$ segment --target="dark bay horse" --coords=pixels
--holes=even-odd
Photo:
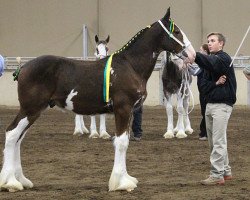
[[[165,98],[164,99],[164,103],[166,108],[167,118],[168,120],[167,131],[164,135],[164,138],[172,138],[176,136],[178,138],[183,138],[187,137],[186,133],[193,133],[190,122],[188,114],[188,109],[191,92],[190,85],[192,81],[192,75],[188,72],[187,68],[183,68],[183,60],[176,58],[172,59],[170,54],[168,53],[167,57],[167,61],[162,74],[163,88]],[[174,129],[173,114],[173,96],[177,94],[177,107],[178,117],[176,126]]]
[[[78,114],[85,115],[99,114],[113,112],[115,116],[116,132],[116,136],[113,141],[115,152],[114,164],[109,183],[109,191],[124,190],[130,191],[137,187],[137,179],[128,175],[126,167],[126,153],[129,142],[129,124],[133,107],[143,102],[147,96],[146,87],[147,82],[153,70],[157,60],[157,56],[160,52],[165,50],[177,54],[184,59],[185,63],[192,63],[195,58],[195,52],[191,44],[184,33],[170,18],[170,8],[163,18],[142,30],[136,35],[121,49],[110,56],[96,61],[81,61],[55,56],[42,56],[28,62],[21,68],[18,80],[18,94],[20,105],[20,110],[13,122],[8,127],[6,131],[6,135],[3,164],[0,176],[0,187],[12,191],[17,191],[33,187],[33,183],[24,176],[21,164],[20,147],[22,141],[29,128],[46,108],[55,106],[72,111]],[[110,82],[106,85],[109,92],[103,94],[104,79],[108,80],[110,75]],[[110,72],[105,78],[106,66],[111,66]]]

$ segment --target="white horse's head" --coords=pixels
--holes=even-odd
[[[96,34],[95,38],[96,46],[96,50],[94,56],[95,54],[96,58],[100,59],[105,58],[108,54],[108,50],[109,50],[107,45],[109,41],[110,37],[108,36],[106,40],[99,40],[98,36]]]

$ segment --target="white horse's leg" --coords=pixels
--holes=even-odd
[[[138,182],[137,179],[128,175],[126,168],[126,152],[128,147],[129,141],[129,137],[127,133],[126,132],[121,135],[122,136],[116,137],[115,137],[114,141],[115,155],[114,164],[113,168],[109,182],[109,191],[122,190],[132,191],[137,185]]]
[[[20,176],[21,163],[20,158],[20,143],[18,144],[20,138],[19,138],[29,123],[27,116],[19,121],[16,127],[12,130],[6,132],[6,136],[4,154],[3,165],[0,176],[0,188],[4,188],[12,192],[20,190],[23,190],[23,186],[22,183],[17,180],[16,174],[16,170],[18,167],[19,173]],[[34,186],[33,185],[29,180],[30,186]],[[18,166],[15,165],[18,164]]]
[[[105,121],[106,115],[105,114],[101,114],[100,117],[100,138],[107,139],[109,139],[111,136],[107,133],[106,129],[106,125]]]
[[[177,138],[183,138],[187,137],[187,134],[186,136],[184,128],[183,115],[184,111],[183,106],[183,100],[180,95],[180,93],[177,97],[177,104],[178,118],[176,127],[178,130],[177,134],[176,135]]]
[[[31,188],[33,187],[33,183],[28,179],[24,176],[21,164],[21,160],[20,149],[21,143],[23,139],[24,138],[27,131],[26,131],[22,137],[17,143],[15,149],[16,147],[15,162],[15,174],[18,181],[22,184],[24,188]]]
[[[89,132],[84,123],[83,116],[81,115],[76,115],[75,118],[75,126],[74,135],[81,135],[85,133],[89,133]]]
[[[172,99],[172,95],[170,95],[169,98],[165,98],[164,96],[164,102],[166,110],[168,123],[167,127],[167,131],[164,135],[164,138],[174,138],[173,123],[173,110]]]
[[[184,111],[184,117],[185,131],[186,133],[191,134],[193,133],[193,129],[191,128],[191,124],[189,118],[188,112],[189,102],[189,96],[186,96],[183,101]]]
[[[99,135],[96,128],[96,123],[95,116],[91,116],[91,123],[90,130],[90,134],[89,138],[99,138]]]

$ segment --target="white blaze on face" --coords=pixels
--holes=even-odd
[[[95,56],[101,59],[107,56],[108,52],[107,53],[105,44],[101,43],[97,46],[95,47],[98,49],[98,53],[96,52],[95,51]]]
[[[78,93],[76,90],[74,93],[74,89],[72,90],[71,91],[66,100],[66,104],[65,109],[69,110],[73,110],[74,106],[73,108],[73,102],[71,101],[73,97],[77,95]]]
[[[185,61],[185,63],[193,63],[195,59],[196,55],[196,53],[191,43],[183,31],[180,29],[183,36],[183,41],[186,48],[185,49],[186,54],[187,52],[188,57]]]

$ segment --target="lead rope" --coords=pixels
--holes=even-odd
[[[186,97],[190,95],[190,98],[192,102],[192,107],[190,111],[188,111],[189,109],[186,111],[188,112],[184,111],[186,113],[184,114],[188,115],[193,111],[194,107],[194,99],[192,91],[190,87],[189,81],[190,75],[187,68],[185,68],[184,70],[183,68],[182,75],[182,82],[179,90],[177,94],[177,98],[178,96],[182,96],[181,97],[183,101],[184,97]],[[176,107],[176,111],[178,114],[182,114],[183,115],[184,113],[180,113],[177,108],[177,105]],[[183,91],[182,95],[181,92],[181,91]]]

